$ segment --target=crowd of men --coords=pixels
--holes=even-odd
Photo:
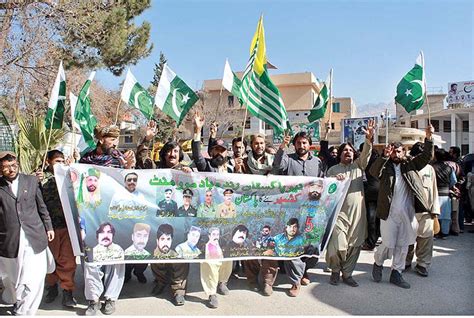
[[[464,230],[464,219],[472,218],[474,180],[471,166],[462,165],[459,148],[451,147],[449,153],[433,146],[433,126],[427,126],[425,143],[416,143],[409,153],[401,143],[391,143],[379,155],[373,147],[375,123],[370,121],[365,130],[365,142],[358,151],[350,142],[330,148],[327,141],[329,127],[321,143],[318,156],[311,151],[312,139],[306,132],[299,132],[292,136],[286,135],[277,150],[267,145],[264,135],[252,135],[248,141],[239,137],[232,139],[231,154],[226,143],[217,138],[217,125],[211,123],[207,158],[201,152],[201,133],[205,124],[204,118],[196,113],[194,120],[194,134],[192,142],[192,165],[184,162],[184,153],[177,141],[168,141],[160,151],[158,163],[151,160],[150,145],[157,132],[156,122],[148,122],[145,135],[136,152],[129,150],[122,154],[117,149],[120,131],[115,125],[96,129],[97,147],[80,158],[79,163],[127,169],[176,169],[185,171],[324,177],[334,177],[340,180],[349,180],[350,185],[326,250],[327,270],[331,272],[329,283],[336,286],[341,282],[353,287],[359,286],[352,276],[361,250],[375,250],[372,279],[379,283],[382,279],[384,260],[391,259],[390,283],[403,288],[410,288],[410,284],[404,280],[402,273],[410,268],[416,254],[415,272],[424,277],[428,276],[433,254],[433,239],[438,223],[441,229],[436,237],[444,240],[449,235],[457,235]],[[31,176],[20,173],[16,154],[8,151],[0,152],[1,173],[0,190],[0,274],[4,285],[3,300],[13,305],[12,313],[16,315],[35,315],[45,292],[44,302],[51,303],[62,292],[62,306],[71,307],[78,305],[74,297],[76,264],[54,176],[54,164],[66,164],[63,152],[52,150],[47,153],[47,168]],[[95,315],[99,310],[108,315],[113,313],[124,284],[135,275],[140,283],[146,284],[146,264],[95,265],[83,261],[85,299],[89,302],[84,315]],[[249,289],[270,297],[278,271],[284,271],[292,284],[287,296],[298,297],[301,287],[311,283],[308,271],[319,261],[315,256],[282,261],[253,259],[242,261]],[[200,279],[210,308],[218,308],[217,294],[226,295],[230,293],[228,284],[233,268],[232,261],[220,261],[224,255],[219,247],[220,229],[211,227],[205,251],[212,260],[200,262]],[[154,279],[152,294],[159,296],[169,284],[175,306],[184,305],[190,263],[153,263],[151,267]],[[215,212],[205,202],[197,208],[179,210],[171,197],[171,189],[165,189],[165,199],[159,202],[157,214],[178,213],[186,217],[219,213],[220,217],[232,217],[235,213],[232,203],[232,189],[225,194],[229,199]],[[164,224],[158,228],[155,255],[183,256],[192,255],[195,236],[191,227],[186,242],[171,250],[174,232],[171,226]],[[143,239],[153,234],[147,224],[137,224],[133,231],[134,245],[124,251],[125,255],[143,252]],[[285,231],[272,239],[291,245],[298,238],[301,229],[297,218],[291,218],[286,225]],[[97,232],[97,237],[105,241],[115,234],[112,224],[106,223]],[[124,179],[130,192],[135,190],[138,175],[130,172]],[[263,227],[259,245],[269,244],[270,227]],[[249,231],[245,228],[235,228],[234,237]],[[294,153],[287,153],[290,143],[294,148]],[[92,172],[90,186],[94,187],[94,176]],[[381,245],[376,246],[381,236]],[[183,197],[192,195],[184,192]]]

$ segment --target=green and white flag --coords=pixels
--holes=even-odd
[[[425,99],[425,88],[424,61],[423,52],[420,53],[413,68],[404,76],[397,86],[397,94],[395,98],[395,101],[404,107],[407,112],[409,113],[422,107],[424,103]]]
[[[222,83],[222,86],[233,95],[239,99],[240,102],[241,100],[241,92],[240,94],[241,81],[231,69],[230,65],[227,59],[226,58],[226,63],[225,65]]]
[[[161,109],[165,113],[176,121],[178,126],[179,126],[192,106],[197,102],[199,98],[191,88],[169,68],[165,63],[161,76],[155,97],[155,105]]]
[[[90,149],[95,148],[94,135],[94,129],[97,124],[97,120],[92,113],[91,108],[91,100],[89,95],[90,91],[90,86],[96,72],[94,70],[88,78],[82,88],[79,94],[75,109],[74,116],[75,119],[79,125],[81,131],[85,141]]]
[[[330,75],[328,75],[326,82],[323,82],[318,97],[317,97],[314,105],[310,112],[309,116],[307,118],[310,123],[315,121],[324,117],[329,101],[330,88],[329,90],[330,82]]]
[[[64,69],[61,61],[56,79],[53,88],[51,92],[51,96],[48,105],[48,109],[45,122],[45,127],[48,129],[58,129],[62,128],[64,113],[65,109],[66,91],[66,81]]]
[[[289,124],[288,117],[281,95],[277,87],[271,80],[267,70],[267,63],[263,22],[262,16],[260,19],[250,47],[250,57],[242,79],[241,92],[242,99],[251,114],[273,127],[276,135],[282,135],[286,129],[291,129]]]
[[[147,90],[142,87],[137,81],[133,74],[128,70],[121,94],[121,99],[127,104],[140,110],[147,119],[151,119],[153,116],[154,106],[153,97],[149,94]]]

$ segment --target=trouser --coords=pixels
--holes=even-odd
[[[207,297],[217,294],[218,283],[222,282],[227,283],[232,271],[233,266],[232,261],[222,261],[224,262],[216,261],[208,261],[200,264],[201,283],[205,292]]]
[[[189,272],[189,263],[154,263],[150,265],[157,284],[164,285],[170,284],[171,289],[174,296],[179,295],[185,295],[186,291],[186,287],[187,279]]]
[[[392,259],[392,267],[391,265],[392,270],[397,270],[400,274],[404,270],[405,264],[406,259],[408,251],[408,246],[395,246],[395,248],[389,248],[385,246],[383,242],[377,248],[374,257],[375,262],[378,266],[382,266],[385,260]]]
[[[318,262],[318,258],[314,257],[304,257],[300,258],[286,261],[284,261],[284,267],[289,279],[293,285],[300,285],[302,277],[307,275],[307,271],[315,266]]]
[[[118,299],[124,283],[125,264],[105,265],[93,265],[86,262],[85,261],[84,266],[85,294],[86,300],[93,301],[98,301],[102,293],[106,299],[116,300]]]
[[[458,221],[459,215],[460,201],[456,198],[452,198],[451,204],[452,204],[451,222],[451,226],[450,230],[455,233],[459,234],[460,233],[459,220]]]
[[[136,276],[144,273],[148,266],[148,264],[126,264],[125,273],[125,277],[130,277],[132,273],[132,269]]]
[[[427,268],[430,266],[432,258],[433,250],[433,219],[429,213],[425,213],[421,214],[419,213],[415,216],[419,224],[417,232],[416,245],[416,250],[414,245],[410,245],[408,249],[406,260],[406,266],[412,265],[411,264],[415,253],[417,258],[416,261],[417,265]]]
[[[354,270],[361,251],[361,247],[350,246],[347,250],[339,250],[334,253],[334,251],[326,254],[326,261],[328,266],[332,272],[338,272],[342,271],[343,276],[347,278],[351,276]]]
[[[50,249],[54,257],[56,265],[56,270],[51,274],[46,275],[46,284],[49,286],[54,286],[59,280],[61,289],[70,291],[74,290],[75,286],[74,278],[76,267],[75,257],[72,248],[69,235],[67,228],[55,229],[55,236],[54,240],[48,243]]]
[[[380,219],[376,217],[376,212],[377,202],[375,201],[368,201],[370,202],[366,202],[366,211],[368,231],[368,235],[366,241],[366,245],[370,248],[375,248],[377,240],[380,235]]]
[[[459,208],[459,212],[458,221],[460,232],[463,231],[464,231],[464,219],[465,215],[464,213],[465,207],[462,201],[460,201]]]
[[[278,261],[274,260],[270,260],[264,259],[260,260],[254,259],[249,260],[245,260],[245,271],[248,283],[254,284],[258,284],[258,278],[259,276],[262,283],[273,287],[274,282],[276,279],[278,271]]]
[[[451,220],[449,219],[439,219],[439,220],[441,231],[442,234],[447,235],[449,234]]]

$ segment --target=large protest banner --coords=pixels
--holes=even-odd
[[[126,170],[82,164],[74,164],[69,167],[55,167],[56,178],[71,237],[76,256],[84,253],[86,261],[98,264],[170,262],[199,262],[209,259],[246,259],[253,258],[284,259],[305,256],[318,256],[325,248],[349,185],[349,181],[338,181],[334,178],[325,178],[285,176],[267,176],[209,173],[185,173],[181,171],[168,169],[156,170]]]
[[[377,122],[377,117],[364,117],[360,118],[347,118],[342,120],[343,131],[341,143],[345,143],[350,142],[357,150],[361,144],[365,141],[365,134],[364,130],[366,129],[368,124],[371,119]],[[378,143],[378,137],[376,134],[374,143]]]

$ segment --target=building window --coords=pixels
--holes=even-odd
[[[435,132],[439,132],[440,131],[439,128],[439,120],[431,120],[431,125],[434,127],[435,131]],[[430,123],[428,119],[427,118],[427,123],[425,124],[429,125]]]
[[[335,123],[333,122],[331,122],[331,129],[334,130],[335,128]]]
[[[418,121],[411,121],[411,128],[415,128],[418,129]]]
[[[401,123],[399,123],[403,126],[405,126],[405,121],[401,121]]]
[[[333,112],[335,112],[339,113],[340,111],[340,102],[335,102],[332,104],[332,108]]]
[[[299,113],[296,113],[296,116],[299,116]]]
[[[248,117],[245,124],[245,129],[250,129],[251,127],[251,122],[250,117]]]
[[[228,101],[228,107],[233,107],[234,105],[234,96],[232,95],[230,95],[227,97]]]
[[[461,155],[463,155],[463,156],[469,153],[469,145],[467,144],[462,144],[461,147]]]
[[[124,138],[124,143],[128,143],[127,144],[133,143],[133,136],[127,135],[125,135]]]
[[[462,132],[469,132],[469,121],[462,121]]]
[[[445,121],[447,120],[443,121],[443,132],[451,132],[451,121]]]

